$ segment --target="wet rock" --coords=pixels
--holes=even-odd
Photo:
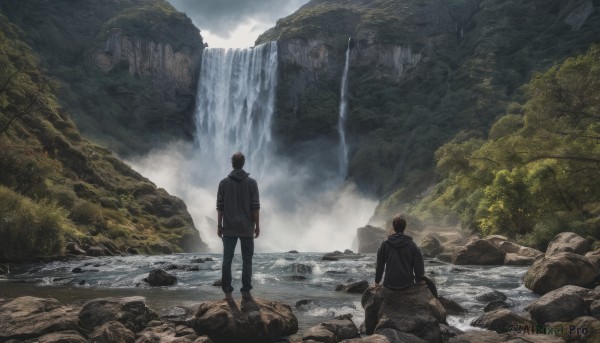
[[[50,333],[37,338],[33,341],[36,343],[86,343],[89,341],[80,334],[80,333],[76,331],[71,330],[69,331],[62,331]]]
[[[492,301],[499,300],[503,301],[507,299],[507,296],[503,293],[499,291],[495,290],[493,290],[493,291],[482,294],[476,296],[476,300],[487,303]]]
[[[307,279],[308,278],[302,275],[290,275],[292,276],[288,276],[287,279],[293,281],[302,281]]]
[[[343,284],[336,286],[335,290],[338,291],[349,293],[358,293],[362,294],[369,286],[369,285],[368,281],[364,280],[359,281],[351,282],[344,284]]]
[[[217,279],[219,280],[215,280],[212,284],[212,286],[217,287],[221,287],[222,285],[222,279]]]
[[[534,292],[541,295],[566,285],[573,285],[585,287],[591,287],[598,276],[598,269],[586,258],[580,255],[568,252],[562,252],[548,255],[535,261],[531,268],[527,272],[524,277],[525,286]]]
[[[444,248],[443,247],[438,240],[432,233],[428,234],[419,242],[418,247],[420,248],[421,252],[424,257],[434,257],[443,252]]]
[[[76,242],[67,242],[65,246],[65,252],[66,254],[77,255],[86,255],[86,251],[81,248]]]
[[[413,335],[430,342],[441,342],[440,323],[446,324],[446,311],[443,306],[431,293],[426,286],[420,284],[405,290],[392,290],[382,287],[369,287],[363,294],[361,302],[365,312],[365,333],[369,335],[374,334],[384,335],[384,331],[391,333],[387,329]]]
[[[566,286],[559,289],[547,293],[527,306],[526,309],[530,314],[533,320],[540,324],[551,322],[567,322],[586,314],[586,305],[583,296],[589,291],[585,288],[574,286]]]
[[[90,341],[97,343],[109,343],[118,342],[129,343],[135,341],[135,334],[121,323],[117,321],[111,321],[106,323],[105,323],[95,329],[89,336]]]
[[[447,342],[450,338],[455,337],[459,335],[464,333],[463,331],[455,327],[450,326],[442,324],[440,324],[440,331],[442,336],[442,340],[443,342]]]
[[[570,322],[560,323],[554,323],[548,324],[548,326],[561,327],[565,330],[564,334],[568,342],[587,343],[596,343],[600,342],[600,320],[590,316],[584,316],[577,318]]]
[[[257,298],[246,300],[229,301],[222,300],[200,303],[194,324],[194,329],[198,335],[206,335],[216,342],[228,342],[232,343],[245,342],[249,343],[260,342],[268,342],[278,338],[295,334],[298,330],[298,323],[289,305]]]
[[[504,301],[502,300],[495,300],[490,302],[484,307],[484,312],[488,312],[500,309],[507,309],[511,307]]]
[[[462,315],[468,312],[467,311],[467,310],[459,304],[453,300],[441,296],[437,298],[446,310],[448,315]]]
[[[155,269],[150,272],[148,277],[142,280],[147,283],[151,286],[171,286],[177,284],[177,277],[168,273],[161,269]]]
[[[298,254],[299,252],[296,250],[291,250],[286,253],[294,254]]]
[[[546,252],[547,255],[552,255],[563,252],[569,252],[581,255],[584,255],[590,250],[591,246],[589,241],[577,234],[572,232],[562,232],[557,235],[552,239],[548,245]]]
[[[334,319],[341,320],[348,319],[346,320],[351,320],[353,317],[354,316],[350,313],[346,313],[348,314],[339,315],[334,317]]]
[[[207,258],[196,258],[191,260],[190,263],[203,263],[216,261],[216,260],[210,257],[205,257]]]
[[[598,319],[600,319],[600,300],[595,300],[591,302],[590,307],[590,315]]]
[[[376,227],[369,225],[357,229],[358,253],[376,253],[378,250],[382,242],[387,238],[387,234],[385,230],[381,228]]]
[[[504,253],[488,240],[479,239],[469,243],[455,252],[452,256],[452,263],[462,265],[502,265],[504,262]]]
[[[531,265],[535,262],[536,258],[534,257],[525,256],[521,256],[516,253],[506,253],[504,261],[504,265],[516,265],[520,266],[527,265]]]
[[[295,303],[295,307],[297,308],[308,305],[313,303],[313,300],[309,299],[303,299],[301,300],[300,300]]]
[[[344,251],[346,252],[334,251],[335,252],[325,254],[322,258],[322,260],[335,261],[342,259],[353,260],[361,259],[365,256],[361,254],[356,254],[349,250]]]
[[[494,331],[478,330],[474,331],[467,331],[464,333],[451,338],[448,342],[451,343],[526,343],[562,343],[566,342],[562,338],[551,335],[520,334],[506,333],[500,334]]]
[[[95,246],[91,246],[93,247],[89,247],[86,252],[88,256],[105,256],[105,250],[103,247]]]
[[[533,325],[533,322],[522,317],[521,317],[507,309],[499,309],[487,312],[478,318],[472,321],[471,325],[502,333],[509,332],[515,325],[520,326],[529,325]]]
[[[138,332],[144,328],[150,321],[159,319],[158,314],[146,306],[144,297],[134,296],[135,297],[115,298],[101,298],[92,300],[86,303],[79,313],[79,324],[86,330],[91,331],[95,328],[105,323],[112,321],[117,321],[121,323],[130,330],[134,332]]]
[[[168,265],[163,269],[166,270],[173,270],[192,271],[199,271],[200,269],[200,267],[192,265],[170,264],[172,265]]]
[[[39,298],[26,296],[17,298],[0,305],[0,341],[4,342],[13,339],[30,339],[54,332],[61,331],[77,330],[77,309],[70,306],[66,306],[54,299],[48,298]]]
[[[326,275],[341,275],[346,274],[348,273],[344,271],[340,271],[330,270],[325,272]]]
[[[309,341],[311,340],[319,342],[339,342],[348,339],[358,338],[360,335],[356,326],[350,319],[334,319],[308,329],[304,334],[302,338],[303,341]]]
[[[186,330],[178,330],[175,326],[159,322],[146,328],[138,334],[138,339],[134,342],[139,343],[152,343],[161,342],[184,343],[192,342],[198,337],[193,330],[190,332]]]
[[[163,321],[167,321],[175,324],[176,325],[184,325],[192,328],[195,317],[195,309],[187,307],[181,306],[172,306],[174,307],[165,308],[158,311],[159,316]]]
[[[292,272],[295,273],[304,274],[308,274],[312,273],[313,267],[308,265],[297,263],[295,263],[291,265]]]
[[[76,267],[74,268],[73,268],[71,272],[74,273],[83,273],[83,269],[80,267]]]
[[[130,255],[138,255],[139,253],[137,249],[130,247],[129,246],[126,250],[126,253]]]

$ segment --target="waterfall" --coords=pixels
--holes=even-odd
[[[277,42],[270,42],[252,48],[238,49],[205,48],[203,52],[197,96],[197,108],[195,116],[197,129],[196,138],[204,168],[216,170],[216,175],[224,176],[230,170],[229,158],[235,151],[242,151],[246,156],[247,163],[245,168],[251,170],[256,177],[263,173],[271,152],[271,123],[274,110],[278,63],[277,58]]]
[[[345,58],[345,62],[341,85],[338,125],[338,131],[340,143],[339,144],[339,176],[342,181],[346,179],[348,167],[348,148],[346,142],[345,124],[347,116],[348,99],[348,76],[350,52],[353,42],[352,37],[349,37]]]

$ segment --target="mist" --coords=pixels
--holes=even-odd
[[[248,159],[244,169],[257,180],[261,199],[260,221],[262,234],[255,241],[255,251],[260,252],[277,252],[293,250],[304,252],[324,252],[351,248],[356,235],[356,229],[367,224],[377,204],[376,200],[359,193],[353,183],[340,183],[334,168],[327,166],[327,156],[335,156],[336,146],[327,147],[317,142],[303,146],[293,161],[283,157],[271,158],[267,165],[262,166],[263,173],[253,173],[252,161]],[[133,168],[170,193],[184,200],[203,241],[207,243],[211,252],[222,252],[222,244],[216,233],[216,195],[219,181],[231,171],[230,158],[233,153],[215,159],[217,163],[208,163],[196,144],[179,142],[128,161]]]

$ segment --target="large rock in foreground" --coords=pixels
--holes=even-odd
[[[426,285],[419,284],[406,290],[392,290],[382,287],[369,287],[363,294],[361,302],[365,312],[365,332],[370,335],[375,333],[390,337],[390,330],[413,335],[429,342],[441,342],[441,334],[439,324],[446,324],[446,311],[441,303],[431,294]]]
[[[500,250],[490,241],[483,239],[478,239],[467,244],[452,255],[452,263],[460,265],[502,265],[504,262],[505,253]]]
[[[588,294],[590,290],[576,286],[565,286],[545,294],[540,298],[534,301],[526,308],[536,322],[542,324],[550,322],[568,322],[586,314],[586,305],[583,297]]]
[[[525,286],[538,294],[542,295],[566,285],[574,285],[584,287],[591,287],[598,276],[598,269],[586,257],[573,253],[567,252],[563,252],[545,256],[537,260],[527,272],[524,277]]]
[[[302,338],[303,341],[332,342],[339,342],[348,339],[360,338],[359,331],[355,324],[349,319],[335,319],[320,324],[310,328],[305,332]]]
[[[140,332],[150,321],[159,319],[158,314],[146,306],[144,297],[134,296],[135,297],[115,298],[103,298],[91,300],[85,304],[79,313],[79,322],[82,328],[86,330],[91,331],[95,328],[111,321],[117,321],[121,323],[128,329],[134,332]]]
[[[521,317],[507,309],[499,309],[487,312],[478,318],[472,321],[471,325],[502,333],[508,332],[517,325],[520,326],[533,325],[533,322],[522,317]]]
[[[551,255],[562,252],[569,252],[581,255],[585,255],[589,251],[591,247],[590,243],[584,238],[577,234],[572,232],[562,232],[555,236],[549,243],[546,252],[547,255]]]
[[[298,322],[290,307],[287,305],[258,298],[248,300],[244,299],[236,301],[228,301],[222,300],[200,303],[194,324],[194,330],[200,335],[206,335],[216,342],[241,343],[251,343],[268,342],[294,334],[298,331]]]
[[[369,225],[357,229],[358,253],[376,253],[378,250],[382,242],[387,238],[387,234],[385,230],[381,228],[376,227]]]
[[[78,309],[73,307],[64,305],[55,299],[46,299],[27,296],[17,298],[0,306],[0,343],[12,339],[22,340],[34,338],[59,331],[71,331],[78,330],[78,320],[77,315]]]

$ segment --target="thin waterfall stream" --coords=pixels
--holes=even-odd
[[[347,48],[345,56],[345,63],[341,83],[340,100],[338,124],[339,144],[339,175],[342,182],[346,178],[348,170],[348,149],[346,141],[345,123],[346,121],[348,109],[348,77],[350,54],[353,42],[352,36],[350,37],[347,44]]]

